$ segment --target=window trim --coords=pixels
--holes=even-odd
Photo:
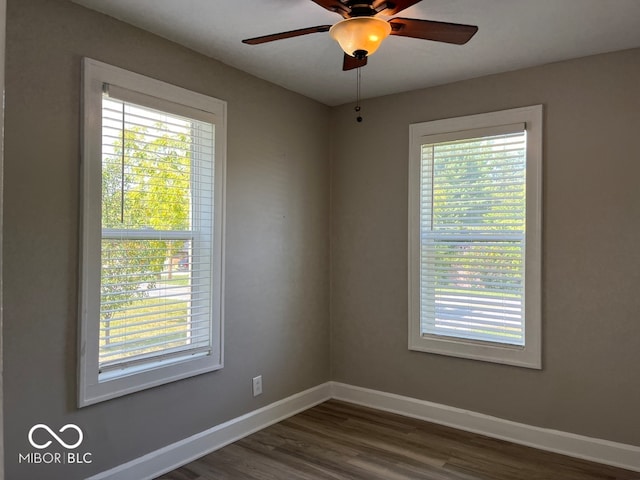
[[[408,336],[408,348],[412,350],[536,369],[542,369],[541,352],[541,293],[542,169],[542,131],[543,109],[542,105],[531,106],[468,116],[411,124],[410,130],[408,181],[408,311],[409,315]],[[463,339],[454,337],[439,337],[421,334],[420,316],[420,193],[421,145],[434,142],[424,138],[445,135],[464,139],[466,131],[495,127],[524,122],[527,134],[526,163],[525,305],[524,346],[518,346]]]
[[[192,376],[223,368],[224,336],[224,246],[226,163],[226,102],[88,58],[83,58],[83,96],[81,199],[82,203],[80,253],[78,364],[78,403],[81,407]],[[215,125],[214,176],[213,274],[212,315],[211,327],[212,337],[212,355],[190,355],[182,359],[155,361],[155,365],[127,375],[99,380],[98,359],[99,345],[100,267],[100,241],[102,237],[101,212],[102,139],[101,116],[103,87],[104,83],[121,88],[161,105],[195,109]]]

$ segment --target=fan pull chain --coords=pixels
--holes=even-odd
[[[360,103],[361,93],[361,69],[359,66],[357,69],[357,96],[356,105],[354,109],[357,114],[358,112],[358,116],[356,118],[357,122],[362,122],[363,120],[362,116],[359,113],[361,109]]]

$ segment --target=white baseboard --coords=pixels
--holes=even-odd
[[[417,399],[335,382],[327,382],[236,418],[121,465],[93,476],[86,480],[150,480],[280,421],[332,398],[435,423],[561,454],[640,472],[640,447],[527,425],[457,408]]]
[[[294,395],[216,426],[121,465],[88,478],[87,480],[143,480],[152,479],[188,463],[262,429],[330,399],[330,383],[326,383]]]
[[[527,425],[461,409],[417,399],[335,382],[331,382],[331,397],[340,400],[456,428],[463,430],[536,448],[626,469],[640,472],[640,447]]]

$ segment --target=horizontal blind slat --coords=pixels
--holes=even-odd
[[[199,355],[205,355],[211,353],[211,346],[190,346],[188,347],[179,347],[165,350],[160,354],[157,353],[152,355],[148,354],[141,354],[129,357],[124,360],[120,359],[116,361],[108,362],[102,362],[100,366],[101,373],[114,372],[112,371],[123,370],[143,364],[157,364],[164,361],[174,359],[192,357]]]
[[[141,329],[135,333],[141,334],[144,333],[155,332],[154,335],[143,336],[138,339],[132,339],[128,338],[127,334],[119,334],[112,337],[106,335],[105,340],[109,340],[108,345],[104,347],[105,355],[108,355],[108,350],[112,348],[117,350],[118,355],[129,352],[132,349],[137,350],[141,348],[148,348],[169,343],[182,342],[183,339],[188,339],[189,343],[193,343],[195,339],[199,339],[202,335],[208,337],[208,325],[205,324],[197,326],[189,326],[189,328],[183,331],[178,329],[180,326],[168,327],[161,331],[154,329]],[[194,332],[202,332],[199,334],[194,334]],[[117,341],[112,342],[113,338]]]
[[[168,333],[163,335],[159,335],[133,342],[117,342],[112,345],[118,350],[114,352],[109,352],[110,344],[103,346],[99,357],[101,360],[106,358],[119,357],[123,358],[136,352],[145,353],[152,353],[155,351],[161,351],[171,346],[175,347],[187,345],[200,345],[209,339],[209,333],[204,333],[199,336],[192,338],[188,335],[181,336],[177,333]],[[167,340],[159,340],[163,338]]]
[[[136,334],[140,335],[151,332],[156,332],[156,335],[145,336],[143,340],[126,340],[131,334],[127,332],[114,334],[110,333],[105,334],[105,340],[109,340],[109,347],[123,347],[130,344],[136,345],[140,343],[146,343],[153,339],[161,338],[167,336],[173,336],[184,333],[187,336],[193,341],[194,332],[208,330],[208,324],[206,323],[199,325],[189,325],[187,329],[183,332],[177,330],[182,326],[177,325],[166,328],[165,333],[158,333],[158,327],[136,330]],[[175,320],[183,320],[185,317],[174,317]],[[168,329],[176,329],[176,331],[167,332]],[[102,331],[106,330],[109,332],[111,331],[107,329],[101,329]],[[123,348],[119,348],[119,350],[124,350]],[[151,326],[151,323],[146,324]]]
[[[209,341],[209,330],[202,328],[199,334],[191,335],[190,333],[170,332],[140,339],[136,341],[119,341],[103,345],[101,350],[100,357],[101,360],[131,357],[132,356],[142,354],[151,354],[160,352],[169,348],[175,348],[193,346],[199,346]]]

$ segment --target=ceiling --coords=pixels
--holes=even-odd
[[[404,17],[477,25],[480,29],[467,45],[459,46],[395,36],[387,38],[362,71],[362,97],[373,97],[453,82],[465,79],[590,55],[640,46],[640,0],[424,0],[398,14]],[[312,26],[337,23],[341,17],[307,0],[73,0],[74,2],[107,14],[181,44],[237,68],[331,106],[353,101],[356,93],[356,70],[342,72],[342,50],[325,32],[253,46],[242,44],[241,39]]]

